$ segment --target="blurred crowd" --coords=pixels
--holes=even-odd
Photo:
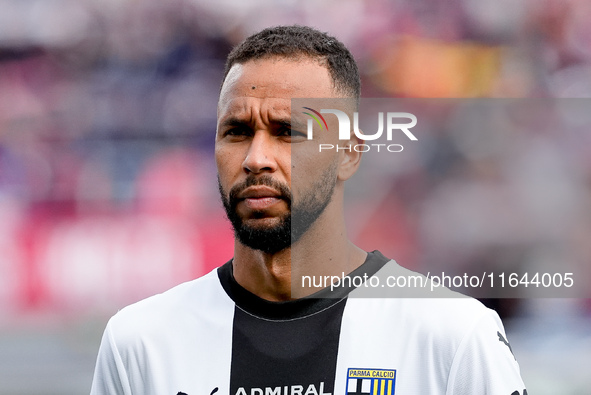
[[[362,97],[420,101],[414,108],[421,120],[419,142],[405,144],[403,154],[366,155],[359,174],[350,181],[348,219],[352,239],[367,250],[378,249],[407,267],[420,271],[481,274],[485,271],[576,272],[575,281],[584,287],[591,281],[591,70],[591,0],[273,0],[0,0],[0,357],[0,393],[80,393],[87,390],[98,343],[106,318],[122,306],[199,276],[232,258],[233,236],[219,200],[213,153],[217,99],[225,57],[234,44],[263,27],[282,24],[306,24],[335,35],[349,47],[362,69]],[[513,317],[512,343],[531,394],[587,394],[591,337],[587,323],[591,309],[588,299],[532,299],[489,299],[504,318]],[[78,331],[69,319],[98,322]],[[66,328],[52,338],[52,321]],[[34,331],[32,338],[22,333],[23,326]],[[84,340],[72,340],[72,333],[82,334]],[[82,360],[78,343],[87,349]],[[79,384],[69,379],[75,371]]]
[[[61,311],[107,309],[119,306],[205,273],[232,257],[232,236],[219,202],[212,155],[217,99],[224,59],[230,48],[251,33],[269,25],[297,23],[311,25],[337,36],[351,49],[361,68],[364,97],[428,98],[588,98],[591,91],[591,2],[582,0],[504,0],[492,2],[473,0],[352,0],[292,1],[184,0],[158,1],[4,0],[0,4],[0,310],[7,311],[46,309]],[[414,163],[398,166],[379,180],[382,198],[358,225],[356,240],[370,249],[373,243],[403,264],[419,270],[435,260],[441,267],[504,263],[511,266],[535,259],[525,245],[544,245],[558,257],[589,265],[591,156],[585,109],[575,113],[580,119],[568,133],[547,127],[537,134],[509,135],[503,128],[520,129],[519,119],[509,124],[498,119],[490,121],[499,133],[479,134],[477,139],[453,131],[477,127],[483,121],[464,108],[448,112],[443,126],[431,128]],[[521,129],[538,130],[540,125],[562,125],[551,120]]]

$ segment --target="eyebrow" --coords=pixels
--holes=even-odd
[[[220,127],[246,127],[251,128],[251,123],[242,119],[235,117],[230,117],[220,122]],[[282,118],[276,119],[271,121],[272,126],[273,125],[290,128],[294,125],[295,126],[302,127],[305,125],[299,121],[292,122],[290,118]]]
[[[306,123],[304,123],[297,119],[291,118],[287,118],[285,119],[281,119],[273,120],[271,123],[274,125],[278,125],[278,126],[290,128],[290,129],[302,131],[306,129]]]
[[[270,122],[273,124],[274,124],[285,127],[291,128],[292,124],[290,120],[288,119],[280,119]]]
[[[230,117],[220,122],[220,127],[250,127],[250,123],[241,119],[234,117]]]

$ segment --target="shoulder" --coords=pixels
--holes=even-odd
[[[502,325],[496,313],[475,299],[450,290],[444,287],[432,287],[431,280],[421,273],[414,272],[399,265],[394,261],[390,261],[374,275],[380,279],[374,282],[378,287],[360,287],[351,293],[348,303],[350,308],[360,315],[367,314],[379,315],[379,319],[398,326],[403,322],[406,329],[417,334],[423,334],[431,340],[449,344],[453,347],[458,347],[462,339],[481,326],[486,325],[496,328]]]
[[[173,377],[183,366],[177,366],[176,362],[211,354],[212,342],[219,338],[227,339],[231,337],[231,325],[234,312],[234,305],[221,286],[216,269],[201,278],[181,284],[165,292],[148,298],[123,308],[110,319],[103,336],[98,356],[92,393],[161,393],[162,386],[168,378]],[[187,366],[199,365],[188,361]],[[188,348],[192,352],[187,356]]]
[[[476,299],[442,288],[434,293],[421,289],[380,289],[380,297],[359,287],[349,295],[345,309],[344,319],[353,338],[376,339],[380,343],[375,349],[388,348],[409,350],[404,361],[430,361],[441,367],[446,372],[445,377],[453,373],[454,380],[461,375],[469,375],[473,371],[466,366],[479,361],[497,361],[503,367],[495,367],[493,362],[487,363],[487,370],[491,372],[491,377],[497,377],[501,371],[512,377],[512,387],[519,388],[519,369],[511,352],[502,323],[496,312],[486,307]],[[387,276],[404,276],[408,282],[414,276],[418,284],[427,277],[404,268],[391,261],[376,274],[382,283]],[[483,393],[478,391],[460,393]]]
[[[220,284],[216,269],[200,278],[181,284],[162,293],[147,298],[125,307],[115,314],[109,321],[107,328],[117,343],[129,343],[145,337],[163,332],[170,332],[170,328],[181,327],[188,321],[193,322],[200,317],[211,317],[229,310],[233,310],[233,303],[224,291]]]

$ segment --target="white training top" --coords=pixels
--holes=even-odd
[[[230,262],[199,279],[182,284],[168,291],[126,307],[110,319],[103,336],[91,391],[92,395],[337,395],[527,395],[499,316],[474,299],[465,297],[427,298],[368,298],[354,297],[358,291],[344,290],[341,298],[308,298],[287,302],[267,302],[241,288],[233,278]],[[378,274],[401,267],[376,252],[369,253],[365,264],[352,273]]]

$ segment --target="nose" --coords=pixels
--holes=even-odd
[[[275,160],[275,155],[272,136],[264,131],[256,131],[252,139],[243,164],[244,172],[257,174],[265,172],[274,172],[277,168],[277,163]]]

